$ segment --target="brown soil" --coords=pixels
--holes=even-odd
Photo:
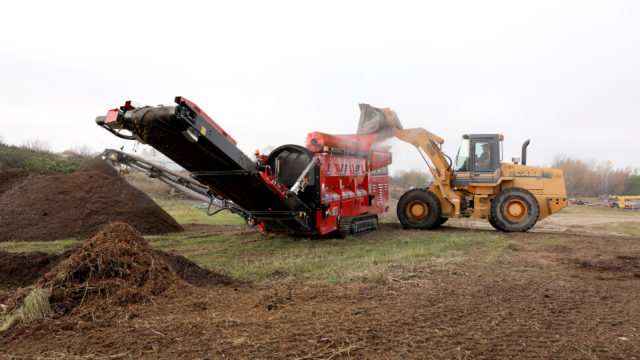
[[[158,255],[173,268],[179,277],[188,283],[200,287],[207,287],[221,285],[231,285],[238,284],[239,282],[228,277],[208,269],[202,268],[188,259],[181,255],[171,254],[158,250],[156,250]]]
[[[640,359],[640,278],[634,276],[640,255],[640,238],[583,236],[558,234],[525,233],[508,235],[513,240],[512,251],[501,264],[462,262],[442,268],[425,267],[411,270],[411,276],[399,277],[377,284],[356,283],[340,285],[309,283],[273,286],[268,288],[238,284],[233,287],[193,288],[179,292],[163,292],[151,303],[131,303],[92,320],[64,317],[46,320],[15,328],[0,337],[0,354],[26,356],[143,358],[250,358],[273,359],[289,358],[471,359],[557,358],[568,359]],[[446,234],[460,230],[446,227],[438,231]],[[396,231],[395,226],[386,226],[380,231]]]
[[[22,169],[11,169],[4,171],[0,171],[0,195],[1,195],[10,189],[17,184],[23,181],[28,177],[30,173],[26,170]]]
[[[15,253],[0,251],[0,289],[9,289],[31,285],[48,272],[61,261],[69,257],[73,250],[69,250],[61,254],[49,254],[41,252]]]
[[[39,252],[15,253],[0,251],[0,290],[14,290],[20,287],[26,287],[33,284],[60,263],[71,256],[77,249],[73,249],[60,254],[50,254]],[[228,286],[240,284],[239,282],[226,276],[201,267],[181,255],[170,254],[156,249],[157,255],[170,266],[181,279],[192,285],[200,287],[210,287],[222,285]],[[0,294],[0,302],[6,299]]]
[[[101,155],[98,155],[85,163],[77,170],[78,172],[97,171],[109,176],[116,178],[120,178],[118,171],[108,162],[102,159]]]
[[[178,287],[183,283],[172,269],[134,228],[124,223],[113,223],[106,226],[93,238],[71,253],[69,257],[61,261],[32,286],[36,288],[44,288],[52,290],[49,301],[55,313],[60,315],[72,312],[82,314],[91,313],[92,318],[97,311],[108,311],[110,307],[139,302],[152,301],[154,297],[173,287]],[[20,305],[26,291],[20,291],[7,301],[9,311]]]
[[[123,180],[94,170],[64,175],[52,175],[30,176],[22,182],[17,184],[0,196],[0,236],[0,241],[45,241],[77,237],[88,238],[94,235],[103,226],[111,222],[122,221],[131,225],[144,234],[158,234],[182,231],[182,227],[177,222],[146,195]]]

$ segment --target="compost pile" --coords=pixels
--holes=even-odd
[[[27,170],[21,169],[9,169],[11,170],[1,171],[0,174],[0,196],[8,190],[17,184],[25,180],[30,174]]]
[[[97,171],[109,176],[116,178],[120,178],[120,175],[116,169],[108,162],[102,159],[100,155],[95,157],[88,161],[84,164],[77,170],[78,172]]]
[[[149,301],[171,288],[177,289],[187,285],[147,242],[141,234],[128,224],[117,222],[106,226],[94,237],[76,250],[67,258],[59,263],[32,286],[18,291],[9,301],[9,310],[17,308],[27,294],[35,289],[44,289],[50,292],[49,303],[54,313],[58,315],[70,313],[82,314],[89,311],[94,312],[126,304]]]
[[[67,175],[44,175],[30,174],[24,170],[11,170],[0,172],[0,225],[0,241],[49,241],[76,237],[91,238],[103,225],[116,221],[126,222],[144,234],[159,234],[182,231],[182,227],[167,213],[143,192],[135,188],[122,179],[111,165],[101,159],[95,159],[90,161],[77,172]]]

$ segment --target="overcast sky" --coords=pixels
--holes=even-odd
[[[405,127],[424,127],[445,139],[445,151],[454,158],[462,133],[504,133],[505,161],[519,155],[521,143],[530,137],[529,164],[549,165],[557,154],[595,160],[612,160],[615,165],[640,167],[640,1],[418,1],[412,2],[300,1],[142,2],[132,1],[83,1],[3,2],[0,33],[0,137],[7,143],[19,145],[36,138],[47,143],[56,151],[87,145],[94,150],[132,145],[95,126],[94,119],[130,99],[143,104],[171,104],[177,94],[194,101],[238,141],[240,148],[249,154],[256,148],[303,142],[307,133],[315,130],[339,134],[356,132],[360,102],[394,109]],[[408,144],[394,142],[394,169],[424,168],[420,155]]]

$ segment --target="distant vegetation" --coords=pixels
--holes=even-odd
[[[37,141],[31,141],[22,146],[18,146],[8,145],[0,142],[0,171],[15,168],[23,168],[29,171],[42,173],[67,174],[75,171],[86,161],[91,157],[85,147],[78,150],[70,150],[60,154],[55,154],[49,151],[48,146],[44,143]]]
[[[567,157],[557,157],[550,167],[563,170],[567,192],[569,197],[591,197],[596,198],[600,195],[640,195],[640,176],[636,167],[615,168],[611,161],[598,162]],[[390,184],[395,189],[405,189],[430,186],[433,182],[433,177],[424,170],[414,169],[409,171],[402,170],[398,171],[391,177]]]
[[[390,183],[392,187],[396,187],[406,189],[422,187],[426,187],[430,185],[433,181],[432,175],[426,173],[424,170],[413,169],[408,171],[404,170],[400,170],[396,172],[394,176],[391,177]]]
[[[568,196],[573,197],[596,197],[603,194],[614,195],[640,195],[640,175],[635,175],[638,171],[637,168],[628,167],[615,169],[611,161],[598,162],[567,157],[557,157],[550,167],[562,170],[564,174]]]

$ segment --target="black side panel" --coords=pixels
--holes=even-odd
[[[308,232],[312,230],[308,220],[303,220],[298,214],[302,211],[311,213],[310,209],[295,195],[283,199],[267,184],[258,175],[255,163],[242,152],[224,135],[196,111],[187,104],[182,103],[177,106],[144,107],[127,111],[124,116],[123,126],[134,133],[141,139],[192,173],[194,178],[210,186],[216,192],[252,213],[265,212],[255,218],[262,219],[271,228],[277,231],[296,232]],[[314,154],[302,151],[294,152],[283,159],[281,166],[285,167],[288,181],[297,177],[304,167]],[[288,169],[286,163],[291,163],[292,167]],[[267,212],[274,212],[274,216],[269,216]]]

